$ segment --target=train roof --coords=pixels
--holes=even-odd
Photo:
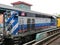
[[[15,8],[15,7],[2,4],[0,4],[0,8],[10,9],[15,10],[27,12],[37,14],[39,14],[47,16],[52,16],[52,15],[44,13],[37,12],[35,11],[31,11],[23,10],[19,8]]]

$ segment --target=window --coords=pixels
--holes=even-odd
[[[19,16],[26,16],[26,13],[21,11],[20,13],[19,11]]]

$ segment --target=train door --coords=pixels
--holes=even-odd
[[[24,27],[24,22],[23,18],[20,18],[20,20],[21,30],[23,33]]]
[[[35,28],[35,19],[32,19],[32,30],[36,29]]]
[[[31,19],[27,19],[27,29],[28,31],[31,30]]]

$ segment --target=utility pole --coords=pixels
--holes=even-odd
[[[5,24],[5,11],[3,14],[3,37],[7,36],[6,35]]]

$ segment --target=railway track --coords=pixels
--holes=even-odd
[[[60,37],[54,41],[48,45],[60,45]]]
[[[14,40],[14,45],[43,45],[44,44],[44,45],[47,45],[49,44],[58,38],[60,36],[59,34],[60,34],[60,29],[58,30],[57,31],[55,30],[56,31],[49,35],[51,35],[39,41],[36,41],[36,40],[32,40],[33,41],[27,42],[28,43],[20,44],[21,43],[20,37],[15,37],[13,39]],[[49,41],[54,38],[54,40],[53,41]],[[56,37],[56,39],[54,37]],[[59,35],[59,36],[58,36]],[[56,36],[57,36],[57,37]]]
[[[59,35],[55,37],[43,44],[44,45],[51,45],[51,43],[52,43],[56,40],[60,38],[60,35]]]
[[[44,39],[37,42],[31,45],[48,45],[55,40],[60,37],[60,33],[56,33],[56,34],[50,36]]]
[[[28,42],[22,45],[48,45],[55,40],[60,37],[60,32],[59,32],[57,33],[56,33],[46,38],[39,41],[35,41],[35,40]]]
[[[31,45],[37,41],[34,40],[32,41],[31,41],[27,43],[26,43],[22,45]]]

